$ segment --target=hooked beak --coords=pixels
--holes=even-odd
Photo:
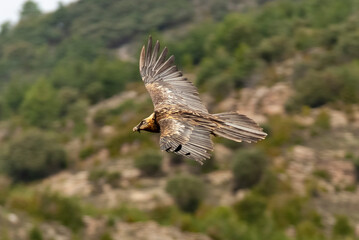
[[[140,127],[141,123],[137,125],[137,126],[133,128],[133,132],[138,131],[140,134],[140,129],[141,131]]]

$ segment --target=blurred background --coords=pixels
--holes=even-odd
[[[1,1],[0,52],[0,240],[72,240],[79,239],[122,240],[177,239],[200,240],[286,240],[359,239],[359,0],[133,0],[85,0],[57,2],[39,1]],[[176,63],[189,79],[195,83],[205,104],[212,113],[237,110],[258,121],[268,134],[267,139],[257,144],[238,143],[214,137],[215,147],[213,157],[202,166],[193,161],[159,151],[158,134],[132,133],[132,127],[153,112],[152,103],[139,75],[138,58],[140,50],[150,34],[176,56]]]

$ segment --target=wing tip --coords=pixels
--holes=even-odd
[[[152,36],[150,35],[148,39],[147,49],[146,56],[146,64],[148,65],[150,61],[152,52]]]
[[[141,50],[140,57],[139,67],[140,71],[143,69],[145,62],[145,56],[146,58],[145,50],[145,46],[144,44]]]
[[[149,35],[148,40],[148,46],[151,45],[152,45],[152,37],[153,36]]]

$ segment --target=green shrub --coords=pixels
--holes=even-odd
[[[276,200],[273,205],[271,210],[272,216],[275,222],[281,227],[285,227],[298,224],[303,218],[304,212],[303,214],[304,203],[305,203],[303,198],[292,196],[284,196],[276,199]]]
[[[313,171],[313,175],[324,180],[329,181],[330,181],[331,177],[330,173],[328,171],[321,169],[316,169],[318,170]]]
[[[216,51],[216,58],[204,58],[200,64],[199,69],[197,76],[197,82],[199,86],[203,86],[217,99],[223,99],[235,86],[235,80],[233,75],[233,71],[231,70],[231,66],[233,66],[234,61],[233,57],[228,54],[224,49],[220,48]]]
[[[74,201],[73,199],[62,197],[56,194],[43,194],[40,199],[39,210],[38,214],[43,216],[45,219],[58,221],[66,226],[67,226],[73,230],[79,230],[83,226],[82,217],[82,211],[80,206],[78,202]]]
[[[9,235],[11,234],[9,234],[10,230],[6,227],[2,227],[1,229],[0,227],[0,238],[3,240],[11,240]]]
[[[88,180],[96,184],[101,184],[105,183],[110,185],[113,187],[117,187],[118,185],[118,183],[121,177],[121,174],[118,172],[109,172],[105,170],[101,169],[93,169],[95,170],[91,170],[89,176],[88,175]]]
[[[170,163],[172,166],[176,166],[182,164],[185,160],[185,159],[182,155],[174,154],[170,154]]]
[[[194,223],[200,222],[204,231],[205,231],[207,235],[211,237],[211,239],[226,240],[251,239],[252,238],[244,238],[243,233],[244,228],[242,224],[238,221],[238,217],[231,207],[221,206],[210,209],[204,213],[204,216],[202,216]]]
[[[219,101],[225,99],[229,92],[230,93],[234,88],[235,90],[235,79],[232,73],[228,72],[228,70],[224,69],[220,75],[214,75],[215,77],[210,78],[212,79],[206,79],[209,80],[206,84],[207,89],[206,89],[211,95],[211,96],[215,97],[216,101]]]
[[[88,145],[81,149],[79,153],[79,157],[83,160],[89,157],[95,153],[96,151],[95,147],[91,144],[89,145]]]
[[[194,175],[202,174],[204,173],[208,173],[214,171],[218,169],[218,164],[214,156],[213,156],[210,158],[205,160],[204,164],[202,165],[198,164],[198,162],[194,161],[191,159],[185,158],[186,166],[186,167],[188,170],[188,172]]]
[[[24,100],[21,106],[21,112],[23,117],[25,121],[31,125],[43,128],[46,128],[52,126],[54,121],[57,120],[60,114],[61,104],[56,91],[48,80],[40,79],[26,92]]]
[[[144,212],[136,208],[130,207],[127,206],[122,204],[121,206],[111,211],[113,212],[114,216],[118,217],[122,220],[126,222],[132,222],[147,221],[149,220],[147,214]]]
[[[347,236],[352,234],[353,233],[353,229],[347,217],[342,215],[340,215],[336,217],[336,219],[335,223],[333,227],[333,234],[339,236]]]
[[[0,118],[4,118],[10,116],[12,112],[13,113],[17,113],[24,99],[29,87],[29,84],[23,81],[13,80],[12,80],[2,88],[1,94],[0,113],[1,113]]]
[[[359,182],[359,157],[357,157],[352,160],[354,166],[355,172],[356,181]]]
[[[182,214],[183,216],[183,213],[175,206],[159,206],[151,210],[150,214],[150,218],[155,221],[161,224],[162,225],[179,225],[177,224],[180,220]]]
[[[77,134],[82,134],[86,132],[87,126],[85,120],[87,113],[89,105],[88,101],[84,99],[79,99],[79,100],[72,104],[68,107],[68,118],[72,120],[75,125],[74,126],[74,133]]]
[[[332,47],[336,46],[343,31],[342,26],[338,25],[333,25],[323,31],[320,37],[320,44],[328,48],[332,48]]]
[[[79,203],[74,199],[63,197],[57,194],[45,192],[30,192],[20,188],[17,192],[12,192],[8,199],[6,204],[10,208],[18,210],[24,211],[28,214],[38,217],[44,220],[51,221],[57,221],[75,231],[79,230],[83,226],[82,217],[82,210]]]
[[[101,235],[100,240],[113,240],[113,239],[110,233],[108,232],[104,232],[106,233],[102,234],[102,237]]]
[[[260,151],[256,149],[244,149],[238,151],[234,156],[232,170],[234,178],[234,189],[248,188],[252,187],[257,184],[260,180],[267,167],[267,160],[265,155]]]
[[[61,116],[65,116],[68,114],[69,108],[73,104],[79,99],[79,93],[76,89],[68,87],[64,87],[58,90],[58,96],[60,103],[61,107],[60,114]]]
[[[302,128],[294,119],[288,116],[274,115],[269,117],[267,124],[263,126],[264,130],[268,135],[265,141],[258,143],[265,148],[267,152],[273,155],[279,154],[279,148],[285,146],[299,144],[303,142],[303,135],[301,130]]]
[[[166,186],[166,190],[172,197],[180,208],[185,211],[190,212],[194,212],[205,197],[205,186],[203,182],[198,178],[193,176],[187,175],[179,175],[181,176],[176,176],[172,178],[168,181]]]
[[[350,31],[349,33],[340,35],[339,41],[337,46],[337,50],[346,58],[358,59],[359,57],[359,44],[358,40],[359,36],[359,31],[353,31],[355,32]]]
[[[159,152],[151,151],[145,151],[135,159],[135,165],[142,173],[143,174],[147,176],[152,176],[160,173],[161,171],[162,161],[162,157],[160,153]]]
[[[305,50],[316,46],[317,44],[318,46],[318,40],[320,35],[319,32],[312,28],[301,28],[297,29],[294,35],[295,43],[296,48],[300,50]]]
[[[3,158],[4,171],[5,171],[7,175],[17,181],[30,181],[46,177],[57,172],[66,167],[67,159],[64,149],[52,139],[40,132],[30,132],[13,141],[10,145],[8,151]]]
[[[293,52],[293,47],[289,39],[283,36],[274,36],[274,37],[266,39],[263,40],[260,44],[258,48],[258,53],[261,58],[268,62],[284,60],[287,57]]]
[[[298,78],[294,82],[295,93],[289,101],[288,109],[300,109],[302,106],[319,107],[326,104],[336,102],[342,102],[352,104],[359,103],[359,95],[357,94],[359,90],[359,78],[358,61],[344,65],[335,67],[330,67],[321,71],[313,71],[308,73],[303,77]]]
[[[4,176],[0,174],[0,205],[3,205],[7,198],[9,191],[10,193],[11,182],[9,178]],[[1,165],[1,161],[0,163]]]
[[[43,240],[43,238],[41,232],[37,227],[34,227],[30,230],[29,235],[29,240]]]
[[[274,194],[281,189],[284,188],[283,184],[282,184],[278,178],[278,177],[275,172],[271,171],[266,171],[263,175],[259,182],[256,186],[254,190],[255,190],[255,192],[263,196],[270,196]]]
[[[307,221],[300,222],[296,228],[296,236],[298,240],[304,240],[311,239],[322,240],[326,239],[324,235],[312,221],[306,220]]]
[[[266,202],[264,198],[260,196],[252,194],[247,194],[245,198],[234,205],[234,208],[239,218],[251,224],[258,222],[263,218],[266,208]]]
[[[128,131],[134,126],[138,124],[137,120],[136,122],[126,122],[125,128],[123,123],[122,122],[118,128],[118,130],[115,134],[108,139],[106,141],[105,146],[109,151],[111,156],[114,157],[119,155],[120,151],[119,146],[130,143],[140,143],[141,149],[149,149],[149,148],[153,149],[154,146],[158,146],[158,143],[154,141],[151,134],[135,134],[131,131]],[[141,152],[139,151],[138,155],[141,155]]]
[[[109,111],[105,109],[101,109],[97,111],[96,111],[95,115],[94,113],[93,121],[95,125],[99,127],[104,126],[107,122],[109,114]]]
[[[336,78],[327,72],[320,73],[318,72],[312,72],[302,79],[298,80],[295,84],[295,88],[296,92],[292,101],[300,106],[307,105],[311,107],[318,107],[330,102],[334,101],[337,95],[336,92],[339,88],[339,84]]]
[[[330,123],[330,115],[324,110],[322,110],[317,116],[314,123],[314,127],[315,127],[321,130],[329,130],[331,126]]]

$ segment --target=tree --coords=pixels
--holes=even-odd
[[[10,111],[4,100],[1,97],[0,100],[0,120],[6,119],[10,114]]]
[[[27,122],[32,125],[44,128],[51,126],[52,122],[59,116],[60,108],[60,104],[58,98],[57,93],[53,87],[50,82],[43,79],[39,79],[26,93],[25,98],[21,108],[22,115]]]
[[[233,161],[233,165],[232,170],[234,178],[235,184],[235,189],[249,188],[257,184],[260,180],[267,167],[267,161],[266,157],[262,152],[255,149],[245,149],[243,150],[239,150],[235,155]]]
[[[198,207],[205,197],[206,192],[205,190],[205,186],[202,180],[197,177],[188,175],[181,175],[171,178],[167,183],[166,190],[173,198],[176,203],[183,211],[190,212],[194,212]]]
[[[333,228],[333,234],[339,236],[347,236],[353,233],[353,229],[347,217],[346,216],[338,215],[340,216],[336,216],[336,220],[334,225]]]
[[[39,16],[41,14],[41,10],[39,8],[37,3],[33,1],[29,0],[23,4],[22,9],[20,13],[21,20],[27,20],[31,18]]]
[[[147,151],[139,155],[135,160],[135,165],[142,173],[143,174],[147,176],[152,176],[157,174],[161,172],[162,161],[162,157],[160,153],[155,151]]]
[[[0,30],[0,36],[2,37],[8,35],[8,34],[11,29],[11,23],[8,21],[4,22],[2,25],[1,23]]]
[[[28,88],[27,84],[23,82],[12,80],[14,81],[10,81],[4,88],[4,91],[2,92],[3,100],[3,104],[7,107],[9,111],[13,113],[17,113],[24,99],[24,97]]]
[[[263,218],[266,207],[266,199],[260,196],[252,194],[247,194],[244,199],[234,205],[234,209],[238,215],[240,219],[241,219],[249,223],[253,223],[258,222]]]
[[[17,181],[30,181],[42,178],[57,172],[65,167],[66,167],[67,159],[65,151],[55,140],[40,132],[30,132],[18,138],[11,143],[7,152],[2,158],[2,163],[5,173]]]

